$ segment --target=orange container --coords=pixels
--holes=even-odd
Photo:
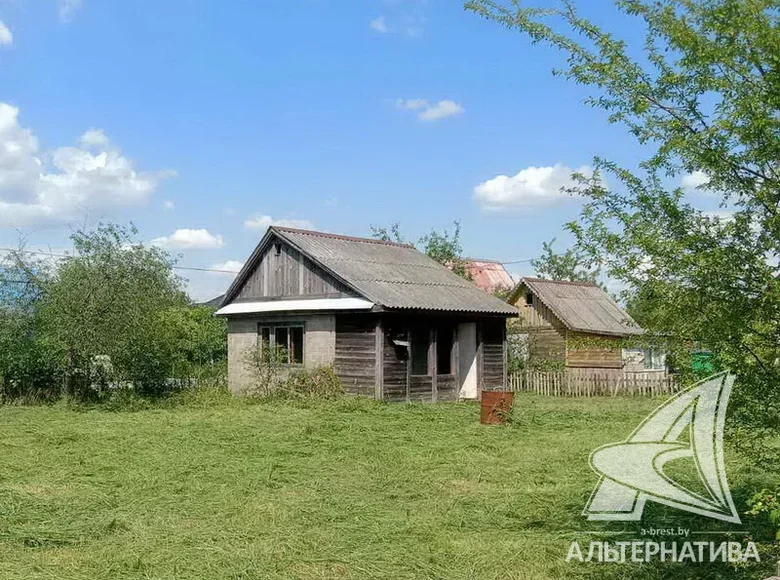
[[[483,424],[497,424],[506,423],[514,401],[514,393],[510,391],[482,391],[480,421]]]

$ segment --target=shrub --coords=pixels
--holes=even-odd
[[[338,377],[331,366],[319,366],[310,371],[305,369],[291,372],[284,382],[282,391],[294,398],[305,397],[326,400],[331,400],[339,398],[344,394],[344,390]]]
[[[248,350],[245,356],[245,365],[252,378],[252,385],[243,392],[245,396],[255,399],[308,399],[329,400],[336,399],[345,393],[338,377],[331,366],[320,366],[310,370],[291,368],[287,365],[279,362],[286,359],[282,353],[270,353],[263,351],[259,346]]]

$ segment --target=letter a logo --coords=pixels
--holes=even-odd
[[[679,393],[658,408],[646,418],[625,442],[610,444],[600,447],[591,454],[590,464],[600,479],[583,513],[590,520],[637,521],[641,519],[645,503],[649,500],[700,515],[737,524],[741,523],[727,484],[723,454],[723,431],[727,406],[735,376],[725,372],[704,380]],[[664,472],[664,465],[674,459],[692,458],[703,486],[702,490],[694,491],[675,481]]]

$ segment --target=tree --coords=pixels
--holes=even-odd
[[[646,37],[629,44],[581,15],[573,2],[561,1],[555,9],[528,8],[489,0],[467,1],[466,8],[529,36],[533,42],[550,45],[565,54],[566,66],[557,73],[592,90],[588,103],[607,112],[609,122],[622,124],[651,154],[634,171],[597,157],[594,177],[580,177],[574,189],[587,200],[579,221],[568,224],[581,250],[626,286],[626,296],[639,295],[649,302],[641,305],[642,323],[662,337],[674,338],[680,354],[699,342],[714,351],[721,364],[739,374],[732,402],[729,425],[742,443],[750,445],[755,459],[770,457],[770,451],[755,434],[776,432],[780,424],[780,274],[777,261],[780,254],[780,31],[777,0],[616,0],[617,8],[643,25]],[[683,174],[719,198],[727,214],[715,216],[699,211],[671,181]],[[609,188],[599,177],[609,174]]]
[[[460,243],[461,226],[459,221],[453,221],[454,228],[451,234],[446,228],[440,233],[433,229],[427,234],[421,237],[418,242],[424,253],[436,261],[448,267],[454,272],[464,278],[470,279],[466,266],[466,262],[462,256],[462,247]],[[416,245],[402,237],[399,222],[395,222],[388,228],[371,226],[372,237],[386,241]]]
[[[41,321],[36,308],[51,278],[51,265],[44,260],[36,259],[24,251],[24,240],[18,249],[4,256],[0,261],[0,401],[11,400],[23,400],[29,402],[37,402],[54,398],[58,393],[57,386],[61,379],[61,373],[50,356],[51,346],[40,331]]]
[[[600,270],[589,266],[587,257],[575,247],[568,249],[560,255],[553,250],[554,238],[549,242],[543,242],[543,251],[541,257],[530,261],[538,277],[556,280],[577,281],[596,283]]]
[[[154,247],[146,247],[136,240],[137,230],[110,224],[102,224],[92,231],[78,231],[71,236],[74,252],[58,265],[56,274],[46,286],[38,308],[42,331],[53,346],[52,355],[64,370],[68,395],[81,396],[95,384],[97,374],[110,374],[114,383],[131,385],[139,393],[152,394],[164,391],[171,372],[171,354],[174,349],[168,338],[163,316],[170,309],[187,305],[188,301],[181,288],[181,282],[172,272],[173,261],[165,251]]]

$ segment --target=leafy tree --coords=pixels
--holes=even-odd
[[[111,224],[101,225],[91,232],[78,231],[71,236],[74,253],[59,264],[56,274],[46,286],[39,308],[42,331],[54,347],[52,354],[64,370],[68,395],[83,395],[95,382],[95,375],[105,372],[120,384],[131,384],[140,394],[151,394],[165,390],[171,369],[171,353],[174,349],[168,339],[164,316],[168,310],[189,304],[178,279],[172,272],[173,261],[166,252],[158,248],[144,246],[136,240],[137,231]]]
[[[401,234],[399,222],[395,222],[388,228],[371,226],[372,237],[382,240],[421,246],[423,252],[436,261],[448,267],[454,272],[464,278],[470,279],[466,266],[466,262],[461,255],[463,251],[460,241],[461,228],[460,221],[453,221],[454,228],[452,232],[445,230],[438,232],[433,229],[427,234],[421,237],[416,244],[405,239]]]
[[[206,366],[218,364],[227,358],[227,323],[223,317],[214,317],[212,309],[204,306],[181,306],[169,307],[159,314],[159,324],[164,332],[164,342],[170,349],[170,361],[174,371],[172,376],[191,376],[194,370]]]
[[[383,241],[414,245],[412,243],[404,239],[400,230],[400,222],[393,222],[389,228],[383,227],[370,226],[371,234],[374,238]]]
[[[577,281],[596,283],[600,271],[598,267],[590,267],[586,256],[576,247],[570,248],[560,254],[553,251],[554,238],[549,242],[543,242],[543,251],[541,257],[530,261],[538,277],[556,280]]]
[[[174,261],[164,250],[144,246],[136,238],[136,229],[104,224],[91,231],[77,231],[71,238],[74,247],[73,254],[60,260],[38,259],[23,247],[0,260],[0,399],[42,400],[55,398],[63,394],[76,398],[99,397],[122,387],[131,387],[139,395],[154,395],[197,382],[224,383],[226,351],[226,321],[213,316],[209,308],[192,306],[181,288],[181,280],[172,273]]]
[[[778,264],[780,253],[780,34],[777,0],[615,0],[618,9],[644,26],[645,39],[624,40],[582,16],[572,1],[559,2],[554,9],[527,8],[493,0],[470,0],[465,7],[563,52],[567,65],[557,73],[592,90],[588,103],[607,112],[609,122],[623,124],[650,155],[634,171],[598,157],[594,178],[580,178],[574,189],[587,200],[579,221],[568,224],[580,249],[626,285],[626,296],[638,295],[646,301],[641,307],[642,323],[663,337],[675,338],[680,353],[697,341],[713,350],[722,364],[738,373],[739,381],[733,397],[730,425],[741,442],[752,446],[753,458],[769,458],[771,450],[755,434],[777,433],[780,424],[780,282]],[[669,184],[681,174],[692,174],[711,194],[719,196],[727,215],[711,216],[693,206],[682,189]],[[608,173],[610,187],[598,178]]]
[[[32,259],[24,252],[23,242],[17,250],[0,259],[0,400],[23,400],[34,402],[49,399],[58,394],[58,387],[61,376],[50,356],[50,346],[39,331],[40,319],[36,314],[36,307],[51,276],[51,267],[46,261]]]

